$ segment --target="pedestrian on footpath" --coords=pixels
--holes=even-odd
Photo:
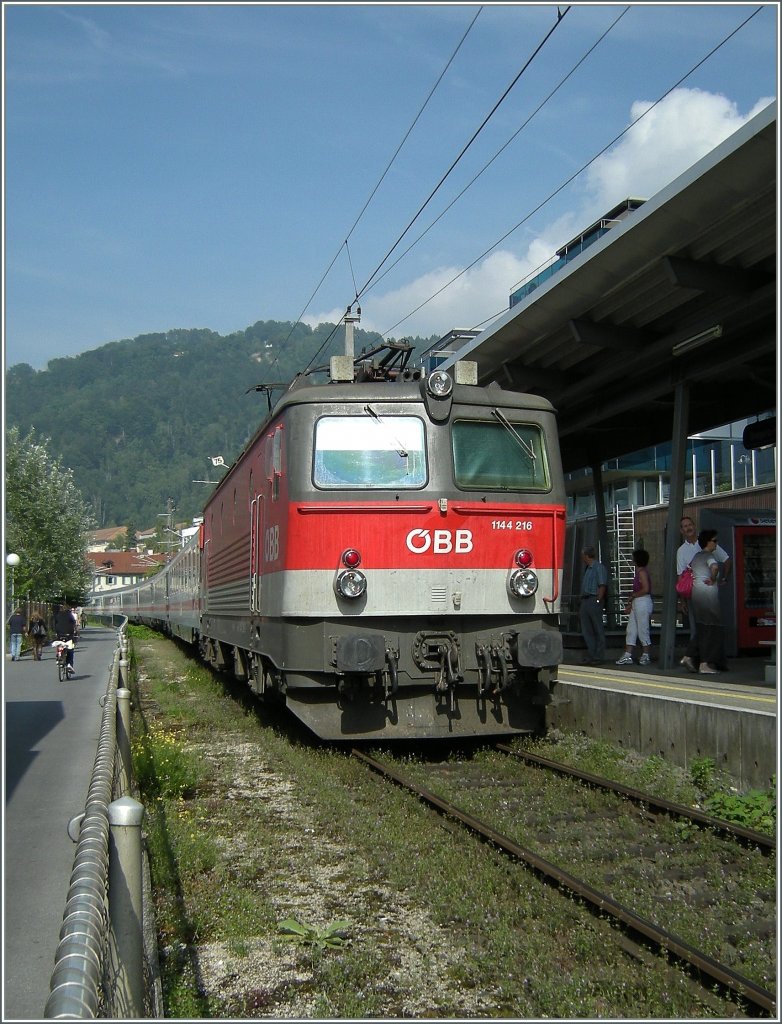
[[[635,570],[631,594],[625,607],[625,613],[629,615],[626,631],[625,653],[617,660],[616,665],[633,665],[633,651],[640,642],[642,652],[638,663],[643,666],[651,663],[651,645],[650,624],[653,605],[651,577],[648,569],[649,553],[642,549],[635,549],[632,554]]]
[[[581,628],[587,651],[584,663],[595,665],[605,661],[606,651],[605,629],[603,621],[608,585],[608,572],[604,564],[597,560],[595,548],[590,546],[583,549],[582,560],[586,566],[582,581],[580,606],[579,611]]]
[[[34,612],[30,619],[28,630],[30,636],[33,644],[33,660],[42,661],[42,652],[43,646],[47,638],[47,628],[44,619],[38,612]]]
[[[20,660],[21,654],[21,648],[23,636],[27,631],[25,618],[20,608],[16,608],[8,621],[8,625],[10,637],[10,652],[12,661],[16,661]]]

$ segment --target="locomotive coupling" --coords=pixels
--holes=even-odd
[[[433,632],[420,631],[416,634],[412,647],[413,659],[420,670],[438,673],[435,688],[436,692],[443,693],[453,690],[464,678],[461,663],[461,654],[458,639],[453,631]]]
[[[451,692],[455,689],[456,685],[464,680],[464,676],[461,670],[458,647],[442,645],[440,650],[441,664],[440,671],[435,688],[437,693]]]
[[[488,644],[476,644],[476,658],[478,666],[478,688],[480,696],[496,696],[505,691],[512,683],[506,653],[505,644],[493,642]]]

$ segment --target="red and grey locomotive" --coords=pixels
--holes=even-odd
[[[375,362],[376,351],[345,366],[345,356],[333,359],[331,380],[319,383],[303,375],[286,392],[208,499],[199,536],[177,555],[159,576],[122,592],[111,602],[135,620],[145,621],[195,643],[208,663],[232,672],[260,695],[277,694],[314,733],[327,739],[462,737],[530,731],[537,728],[562,654],[559,614],[565,529],[564,490],[553,407],[544,398],[477,385],[474,363],[456,363],[452,373],[408,368],[409,345],[392,342],[385,358]]]

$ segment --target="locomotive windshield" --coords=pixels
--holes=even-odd
[[[467,420],[455,421],[452,426],[452,444],[456,485],[464,489],[509,490],[516,491],[547,491],[550,486],[544,438],[538,425],[526,423],[509,423],[503,415],[497,422]]]
[[[315,486],[326,488],[384,489],[385,488],[404,489],[420,488],[426,483],[426,469],[424,427],[422,420],[411,416],[379,416],[371,407],[366,407],[364,416],[325,416],[317,422],[315,433],[314,472],[313,477]]]

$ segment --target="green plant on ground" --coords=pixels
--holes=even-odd
[[[704,802],[704,810],[714,816],[755,830],[774,834],[776,827],[776,796],[774,779],[773,787],[767,791],[752,790],[744,794],[720,792],[715,793]]]
[[[689,773],[694,783],[703,794],[710,795],[715,792],[719,784],[718,775],[714,759],[709,757],[693,759],[689,765]]]
[[[334,921],[324,927],[320,928],[307,924],[300,923],[294,919],[289,918],[278,923],[278,931],[286,940],[308,945],[312,945],[322,949],[342,946],[349,936],[350,922],[343,920]]]
[[[135,777],[141,790],[149,795],[177,798],[196,790],[202,775],[198,760],[179,743],[169,732],[147,732],[132,741],[131,747]]]

